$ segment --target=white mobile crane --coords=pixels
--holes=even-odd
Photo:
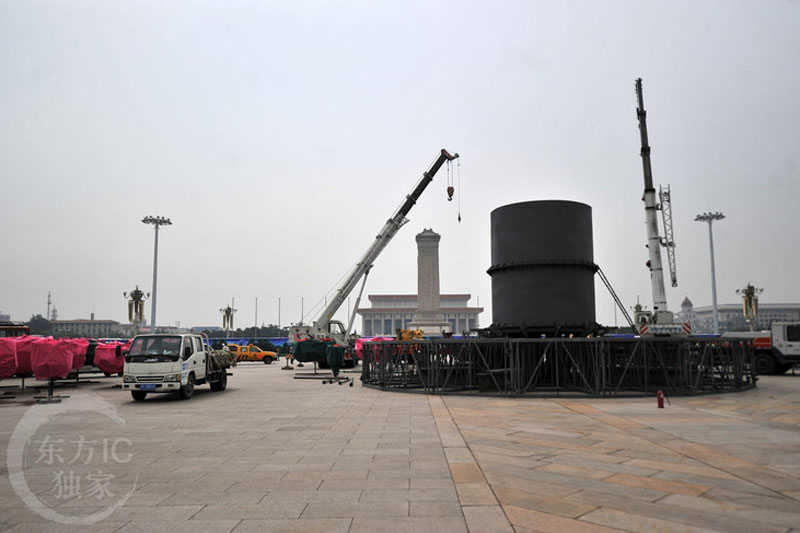
[[[669,186],[660,188],[659,194],[660,204],[656,200],[656,191],[653,184],[646,120],[646,112],[644,108],[642,90],[642,78],[635,80],[638,103],[637,114],[641,139],[641,151],[644,179],[644,193],[642,199],[645,205],[646,225],[647,230],[649,258],[647,265],[650,271],[651,284],[653,299],[653,311],[645,310],[639,305],[635,307],[634,320],[640,334],[660,335],[685,334],[690,332],[688,324],[675,323],[673,313],[668,310],[666,297],[661,250],[662,245],[666,248],[672,286],[677,287],[675,255],[675,244],[673,239],[671,197]],[[659,210],[661,211],[665,234],[663,240],[659,235],[657,216]]]
[[[290,337],[293,343],[308,339],[330,339],[340,345],[351,346],[351,333],[356,314],[366,281],[367,276],[376,259],[403,225],[408,221],[405,217],[430,183],[443,164],[459,157],[457,153],[451,154],[443,148],[436,159],[391,218],[385,223],[373,242],[359,260],[352,271],[344,280],[332,298],[312,325],[297,324],[290,327]],[[332,319],[357,284],[361,279],[361,286],[346,328],[341,321]],[[452,198],[453,188],[448,186],[448,197]]]

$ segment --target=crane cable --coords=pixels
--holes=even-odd
[[[461,200],[460,202],[461,192],[461,162],[460,157],[457,163],[458,176],[457,181],[458,179],[458,196],[457,200],[458,204],[458,222],[461,223]]]
[[[447,185],[447,200],[452,202],[454,192],[455,192],[453,185],[453,174],[454,174],[450,159],[446,163]]]

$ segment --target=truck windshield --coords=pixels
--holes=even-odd
[[[164,356],[172,358],[178,358],[180,354],[181,340],[181,336],[149,336],[145,337],[137,337],[132,344],[128,354],[130,357],[149,356]]]

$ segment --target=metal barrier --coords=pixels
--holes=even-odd
[[[454,393],[487,393],[511,396],[576,394],[600,397],[606,396],[655,394],[658,389],[673,396],[742,391],[756,386],[753,345],[749,340],[728,340],[687,337],[615,338],[593,338],[515,339],[448,339],[420,341],[363,343],[362,381],[365,385],[387,390],[419,390],[431,394]]]

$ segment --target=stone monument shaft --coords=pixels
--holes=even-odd
[[[436,335],[452,330],[449,322],[444,321],[444,316],[441,310],[440,301],[439,252],[439,244],[441,236],[430,229],[426,229],[416,235],[416,239],[418,250],[418,289],[417,296],[418,308],[409,327],[421,330],[427,335]]]

